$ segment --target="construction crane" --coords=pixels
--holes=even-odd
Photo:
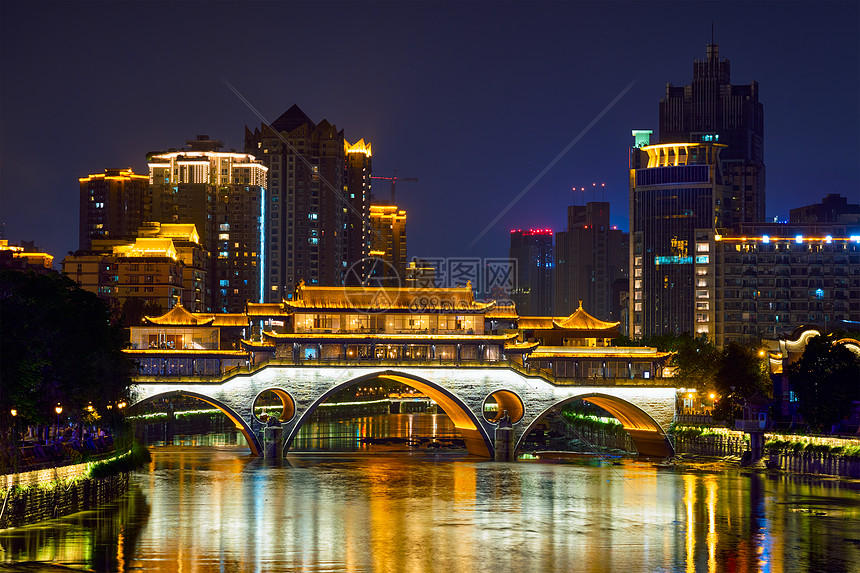
[[[416,182],[419,180],[416,178],[397,177],[397,170],[395,169],[392,177],[372,176],[371,175],[371,179],[384,180],[391,182],[390,198],[391,205],[396,205],[395,198],[395,189],[397,181],[405,181]]]

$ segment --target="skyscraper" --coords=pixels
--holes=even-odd
[[[717,143],[727,145],[721,154],[725,183],[731,191],[731,207],[726,213],[728,227],[738,223],[763,221],[765,217],[764,119],[763,106],[759,100],[759,87],[755,80],[745,85],[733,85],[730,81],[730,63],[726,58],[720,59],[717,45],[709,44],[706,48],[706,61],[694,61],[692,83],[686,86],[666,85],[666,96],[659,101],[659,143]]]
[[[717,228],[725,226],[727,198],[732,190],[725,184],[719,154],[727,147],[723,144],[708,142],[648,145],[631,148],[630,175],[630,254],[631,268],[629,286],[631,306],[629,332],[632,337],[640,338],[654,335],[687,333],[713,335],[711,327],[716,309],[713,254],[709,251]]]
[[[266,258],[268,267],[264,278],[266,302],[278,302],[285,298],[292,298],[296,286],[302,279],[309,285],[342,286],[346,268],[354,262],[349,256],[358,256],[362,248],[350,248],[350,240],[360,241],[356,224],[347,214],[359,212],[366,221],[370,202],[367,196],[370,171],[370,145],[361,150],[347,144],[343,131],[324,120],[317,125],[297,105],[293,105],[270,125],[263,123],[259,129],[245,129],[245,151],[257,156],[269,169],[269,200],[266,207]],[[364,199],[359,200],[359,193],[365,193]],[[352,156],[353,151],[365,157]],[[351,158],[347,170],[347,154]],[[363,169],[361,176],[354,170]]]
[[[201,135],[187,142],[187,149],[151,154],[149,158],[153,220],[163,223],[194,223],[200,236],[200,243],[210,252],[207,291],[212,310],[216,312],[243,312],[247,301],[262,301],[261,277],[265,272],[266,265],[263,223],[267,197],[266,190],[268,168],[250,154],[220,151],[223,142]]]
[[[518,314],[522,316],[553,316],[554,310],[552,306],[553,296],[553,234],[551,229],[533,229],[526,231],[511,229],[509,257],[516,262],[516,280],[512,295]]]
[[[351,267],[368,256],[371,239],[371,225],[368,218],[371,196],[372,151],[370,144],[361,139],[356,144],[350,144],[344,139],[346,197],[350,205],[347,215],[346,232],[346,259]],[[357,286],[360,282],[356,280],[367,275],[366,261],[356,267],[349,269],[344,279],[352,286]]]
[[[555,238],[554,298],[553,313],[560,316],[568,316],[579,308],[579,301],[595,315],[618,321],[621,314],[620,301],[613,297],[613,285],[617,279],[628,280],[628,259],[627,234],[609,224],[609,212],[610,206],[608,202],[589,202],[586,206],[575,205],[569,206],[567,230],[556,233]]]
[[[369,255],[388,264],[381,264],[370,262],[371,266],[366,271],[368,277],[375,279],[372,284],[390,286],[405,286],[407,273],[406,211],[398,209],[396,205],[370,205],[370,223],[371,227]]]
[[[131,168],[125,169],[105,169],[105,174],[94,174],[80,178],[79,239],[79,249],[90,249],[92,239],[128,239],[134,237],[138,228],[146,219],[150,211],[149,188],[149,176],[134,174]]]

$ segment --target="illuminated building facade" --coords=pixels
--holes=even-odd
[[[619,280],[628,281],[628,235],[609,224],[609,202],[589,202],[586,206],[573,205],[568,207],[568,221],[567,230],[556,233],[554,254],[555,260],[553,312],[564,316],[575,311],[580,302],[598,315],[620,320],[621,303],[619,294],[613,295],[613,285]]]
[[[344,279],[350,286],[358,286],[360,277],[366,276],[367,269],[365,265],[351,266],[369,256],[372,223],[368,218],[370,210],[371,192],[372,154],[371,143],[365,143],[363,138],[353,145],[344,140],[346,197],[349,203],[346,226],[346,259],[354,272],[348,271]]]
[[[97,252],[101,246],[98,241],[94,241],[92,250],[78,252],[63,259],[63,271],[84,289],[97,294],[108,301],[111,306],[118,310],[129,298],[142,299],[146,304],[155,305],[168,311],[181,301],[183,292],[182,275],[182,264],[170,239],[137,239],[131,243],[110,246],[106,252]]]
[[[352,207],[366,219],[369,205],[370,145],[360,142],[352,146],[345,141],[343,131],[327,121],[315,123],[295,104],[270,125],[264,124],[258,129],[245,129],[245,151],[257,156],[269,169],[269,197],[266,210],[266,250],[267,270],[264,280],[264,302],[276,302],[291,298],[299,281],[303,280],[310,285],[342,285],[346,269],[359,259],[367,240],[361,237],[368,229],[357,227],[356,219],[349,217]],[[361,245],[349,245],[354,241]]]
[[[201,245],[194,225],[149,223],[139,230],[139,237],[130,241],[102,239],[92,241],[91,249],[78,251],[63,260],[63,271],[84,289],[99,295],[116,308],[120,308],[130,298],[142,299],[147,304],[160,306],[164,310],[168,310],[181,303],[191,310],[199,312],[205,310],[204,291],[203,286],[206,281],[206,263],[208,254]]]
[[[134,174],[131,168],[125,169],[106,169],[104,174],[93,174],[79,179],[80,186],[79,227],[79,249],[85,250],[90,248],[92,239],[128,239],[133,237],[137,228],[148,218],[151,208],[149,182],[149,176]]]
[[[551,229],[533,229],[526,231],[511,229],[509,258],[515,262],[516,282],[511,296],[520,314],[549,316],[553,315],[553,233]]]
[[[518,316],[517,329],[520,341],[535,345],[525,358],[529,366],[551,373],[555,378],[600,379],[635,379],[662,378],[663,366],[670,353],[659,352],[655,348],[641,347],[613,347],[611,341],[620,336],[620,322],[609,322],[598,319],[586,312],[581,304],[570,316],[546,317],[536,317]]]
[[[475,302],[471,287],[415,289],[376,287],[313,287],[300,283],[293,297],[280,303],[249,303],[245,313],[233,314],[190,313],[179,306],[159,317],[146,317],[146,324],[131,329],[132,350],[125,351],[137,360],[143,374],[163,376],[220,376],[225,370],[248,363],[252,368],[273,359],[279,364],[352,365],[388,364],[497,366],[514,368],[533,375],[593,381],[614,379],[616,385],[642,385],[645,380],[663,378],[663,367],[670,354],[643,347],[627,348],[611,347],[610,340],[618,336],[618,322],[607,322],[594,318],[581,308],[567,317],[518,317],[511,308],[504,308],[504,316],[513,322],[512,328],[497,333],[486,329],[497,306],[495,301]],[[233,350],[225,341],[225,332],[242,333],[241,350]]]
[[[21,245],[9,245],[8,240],[4,239],[0,239],[0,269],[5,269],[27,271],[32,271],[40,274],[44,274],[56,272],[53,268],[53,256],[36,248],[33,242],[22,241]]]
[[[248,301],[260,301],[262,296],[261,276],[265,274],[266,265],[263,226],[267,196],[266,188],[268,168],[250,154],[220,151],[223,143],[202,135],[186,142],[188,148],[153,154],[149,156],[150,182],[152,191],[153,219],[160,222],[194,224],[200,235],[200,242],[211,254],[204,300],[209,300],[211,310],[223,312],[240,312]]]
[[[369,271],[369,278],[373,279],[373,284],[391,286],[404,286],[407,278],[407,259],[406,212],[393,205],[370,205],[370,245],[369,256],[383,261],[388,264],[373,264]]]
[[[730,62],[720,58],[717,44],[709,44],[706,48],[706,60],[694,61],[692,83],[686,86],[666,85],[666,96],[659,102],[659,143],[718,143],[726,146],[721,156],[725,181],[731,192],[731,208],[726,214],[728,227],[743,222],[756,222],[765,220],[764,108],[759,99],[759,87],[755,81],[745,85],[732,85],[730,79]]]
[[[421,259],[416,259],[409,262],[406,270],[406,274],[404,286],[408,288],[418,289],[423,288],[434,288],[436,285],[436,268],[425,260]]]
[[[652,144],[631,148],[630,193],[630,254],[631,268],[629,284],[630,299],[629,330],[631,337],[640,338],[663,334],[692,333],[697,336],[703,334],[713,338],[715,284],[711,245],[714,229],[725,226],[726,207],[731,191],[724,181],[720,163],[720,154],[726,145],[713,143]]]
[[[200,239],[194,224],[184,224],[149,222],[138,230],[138,236],[142,238],[155,238],[170,239],[177,254],[178,259],[182,261],[182,276],[183,292],[181,302],[183,307],[193,312],[202,312],[211,307],[207,299],[207,276],[211,254],[200,243]]]
[[[721,231],[714,236],[716,290],[715,341],[719,344],[751,338],[772,338],[801,325],[815,324],[827,331],[838,329],[856,329],[860,319],[860,225],[851,226],[834,223],[759,223],[739,226],[736,230]]]

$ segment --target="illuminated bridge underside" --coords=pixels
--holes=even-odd
[[[132,405],[138,405],[158,399],[173,396],[182,396],[195,398],[216,408],[226,415],[227,417],[244,436],[253,454],[258,455],[261,453],[260,445],[253,432],[250,425],[238,413],[228,406],[219,401],[202,394],[188,390],[170,390],[150,395],[143,399],[139,399]]]
[[[171,393],[197,396],[224,411],[245,434],[253,453],[260,451],[258,436],[263,424],[252,415],[253,401],[264,390],[275,390],[287,407],[281,420],[288,448],[303,424],[318,406],[338,390],[378,378],[393,380],[415,388],[430,397],[447,413],[465,441],[470,454],[488,457],[493,455],[496,424],[483,418],[483,405],[488,396],[493,395],[500,407],[499,411],[507,410],[513,422],[514,438],[517,451],[521,447],[525,436],[549,411],[575,399],[583,399],[602,407],[618,419],[630,433],[641,455],[668,456],[672,450],[664,434],[674,415],[675,390],[669,387],[587,386],[555,386],[538,377],[528,377],[512,369],[457,367],[384,369],[375,367],[313,366],[271,366],[252,373],[237,374],[223,382],[207,383],[196,380],[183,383],[175,379],[165,382],[156,379],[138,384],[135,388],[137,402]]]

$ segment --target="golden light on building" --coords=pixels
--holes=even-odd
[[[344,153],[361,153],[369,157],[373,156],[372,155],[371,144],[370,142],[365,143],[364,139],[361,139],[354,144],[350,144],[345,138],[344,141]]]
[[[644,146],[640,148],[648,154],[648,168],[700,164],[715,164],[719,158],[720,149],[728,147],[724,144],[710,143],[667,143]]]
[[[125,169],[120,169],[115,172],[96,174],[91,174],[86,177],[79,178],[79,182],[84,183],[99,179],[110,180],[135,180],[148,181],[149,177],[145,175],[139,175],[134,173],[132,168]]]

